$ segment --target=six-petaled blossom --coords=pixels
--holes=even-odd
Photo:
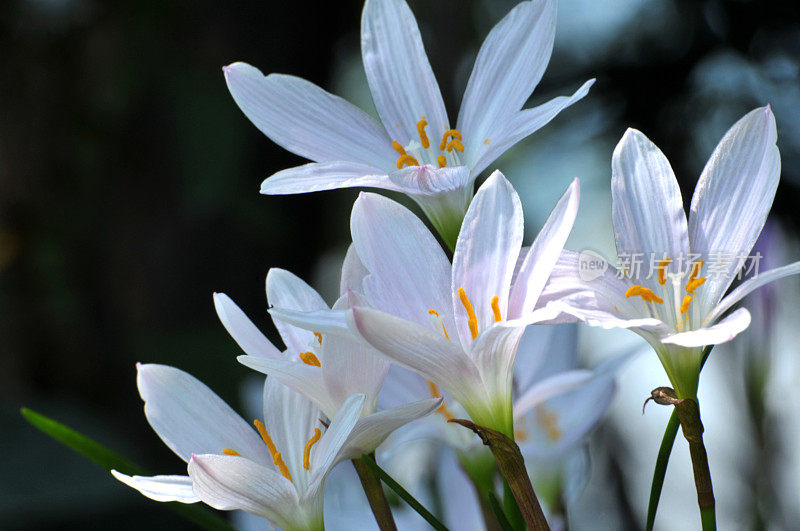
[[[225,294],[215,294],[214,302],[221,321],[246,354],[237,359],[246,366],[272,376],[317,403],[325,415],[332,418],[347,398],[354,393],[363,393],[366,397],[362,416],[376,412],[377,397],[389,368],[389,363],[375,354],[374,349],[351,333],[327,334],[317,330],[308,331],[280,320],[280,310],[309,312],[330,310],[328,306],[319,294],[302,280],[288,271],[272,268],[267,275],[267,296],[274,322],[286,346],[286,350],[282,352],[271,343],[231,300]],[[357,294],[345,288],[350,278],[361,274],[362,268],[357,261],[347,260],[342,269],[342,295],[333,306],[334,310],[347,309],[360,300]]]
[[[372,307],[356,306],[341,314],[348,326],[389,359],[418,373],[438,386],[460,403],[475,422],[510,434],[512,429],[512,374],[517,347],[525,326],[550,315],[547,310],[535,315],[533,309],[571,229],[578,208],[579,190],[577,179],[572,183],[557,205],[530,249],[517,267],[523,236],[523,222],[520,201],[511,185],[500,172],[494,172],[479,189],[466,214],[457,242],[452,265],[432,234],[414,214],[396,202],[375,194],[362,193],[354,206],[351,218],[351,230],[355,252],[368,273],[363,279],[364,294]],[[282,317],[307,328],[325,327],[333,333],[342,323],[320,311],[319,317],[285,311]]]
[[[724,295],[744,263],[740,258],[748,255],[761,231],[772,204],[780,176],[780,158],[776,142],[776,127],[772,109],[768,106],[753,110],[735,123],[718,144],[701,174],[692,199],[688,224],[678,183],[667,160],[660,150],[639,131],[629,129],[615,149],[612,162],[613,222],[618,255],[653,257],[655,268],[653,275],[617,273],[612,266],[592,281],[582,278],[579,270],[581,258],[578,253],[565,251],[554,270],[541,301],[543,305],[552,301],[567,314],[595,326],[629,328],[644,337],[655,349],[679,397],[692,397],[696,394],[704,347],[729,341],[749,325],[750,315],[746,308],[740,308],[725,316],[726,312],[751,291],[771,281],[800,272],[800,262],[761,273]]]
[[[144,402],[147,420],[166,445],[188,464],[188,476],[128,476],[112,470],[115,477],[155,501],[203,502],[219,510],[242,510],[267,519],[285,530],[306,530],[323,529],[323,494],[326,478],[334,466],[343,460],[355,458],[375,448],[393,431],[411,420],[435,410],[440,404],[433,402],[426,410],[408,411],[405,418],[360,417],[365,397],[361,393],[347,398],[335,417],[327,422],[319,408],[303,396],[276,381],[267,380],[264,387],[263,418],[255,420],[252,427],[205,385],[182,370],[163,365],[139,364],[137,384]]]
[[[353,105],[298,77],[275,74],[265,76],[257,69],[240,61],[223,68],[230,92],[241,110],[264,134],[283,147],[314,162],[279,172],[262,183],[263,194],[292,194],[348,187],[373,187],[402,192],[414,198],[449,245],[453,244],[472,194],[475,178],[494,160],[520,140],[547,124],[562,110],[585,96],[594,80],[587,81],[571,96],[560,96],[532,109],[522,109],[544,72],[553,49],[556,18],[556,0],[524,1],[511,10],[489,33],[478,54],[466,88],[455,128],[451,127],[439,88],[429,64],[414,16],[404,0],[367,0],[362,17],[361,38],[363,61],[380,123]]]

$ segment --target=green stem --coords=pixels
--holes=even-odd
[[[365,454],[357,461],[366,465],[369,469],[410,506],[437,531],[448,531],[448,528],[443,524],[419,502],[405,489],[377,464],[372,456]]]
[[[668,463],[678,429],[679,423],[677,413],[673,411],[665,431],[659,451],[655,467],[649,500],[646,530],[652,531],[662,490]],[[698,370],[698,378],[707,360],[714,345],[709,345],[703,349],[700,366]]]
[[[353,459],[352,462],[361,482],[372,512],[381,531],[396,531],[396,525],[394,521],[391,509],[382,487],[380,478],[376,474],[365,462],[365,457],[359,459]]]
[[[654,524],[657,510],[665,476],[673,444],[678,431],[679,423],[677,412],[673,411],[666,428],[658,454],[652,482],[648,507],[646,530],[652,531]]]

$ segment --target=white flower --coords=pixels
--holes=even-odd
[[[679,397],[693,397],[696,393],[703,347],[729,341],[750,324],[750,314],[743,307],[720,319],[726,312],[751,291],[771,281],[800,272],[800,262],[758,274],[724,296],[760,233],[772,204],[780,175],[780,158],[776,143],[776,125],[769,105],[750,112],[731,127],[720,142],[703,170],[695,190],[687,223],[680,191],[671,167],[661,151],[639,131],[628,129],[614,152],[612,166],[613,221],[619,258],[644,257],[644,269],[637,275],[631,261],[620,275],[612,266],[594,280],[582,280],[579,270],[581,256],[565,250],[554,271],[539,304],[553,302],[567,313],[595,326],[630,328],[645,338],[655,349]],[[652,276],[647,271],[651,260]]]
[[[243,510],[267,519],[285,530],[323,529],[323,494],[326,478],[333,467],[343,460],[354,458],[375,448],[396,428],[435,409],[440,404],[435,400],[427,411],[415,405],[393,415],[384,412],[360,418],[365,395],[353,395],[347,399],[327,427],[318,408],[306,398],[276,381],[267,380],[264,387],[263,422],[256,419],[254,429],[206,386],[185,372],[169,366],[139,364],[137,381],[148,421],[163,441],[188,464],[188,476],[128,476],[112,470],[115,477],[155,501],[204,502],[219,510]]]
[[[510,434],[512,420],[511,383],[516,349],[525,326],[546,315],[532,315],[536,302],[570,232],[578,207],[579,186],[576,179],[559,202],[514,276],[523,236],[523,220],[519,197],[502,174],[495,171],[480,188],[466,214],[457,242],[452,266],[434,237],[414,214],[395,202],[379,195],[362,193],[352,209],[351,228],[356,253],[369,274],[363,278],[364,295],[372,307],[356,306],[346,312],[321,312],[317,315],[299,312],[281,312],[281,318],[309,328],[325,328],[333,333],[347,325],[385,356],[432,381],[460,403],[475,422]]]
[[[453,243],[472,194],[473,184],[480,172],[513,145],[549,122],[563,109],[584,97],[595,80],[588,81],[570,97],[561,96],[532,109],[521,109],[541,78],[551,55],[555,34],[556,0],[539,0],[519,3],[490,32],[480,50],[467,85],[455,129],[451,129],[440,91],[425,53],[414,16],[404,0],[367,0],[363,11],[361,36],[363,60],[370,88],[381,123],[349,103],[298,77],[274,74],[265,77],[259,70],[245,63],[233,63],[223,69],[230,92],[245,115],[269,138],[286,149],[314,162],[282,171],[265,180],[260,191],[265,194],[291,194],[347,187],[373,187],[402,192],[415,199],[449,245]]]
[[[288,271],[272,268],[267,275],[267,296],[274,322],[286,346],[286,350],[281,352],[269,342],[236,305],[225,294],[214,294],[214,302],[220,319],[230,334],[247,354],[238,358],[241,363],[255,370],[270,375],[317,403],[325,415],[332,419],[351,394],[362,393],[367,397],[361,415],[369,415],[376,411],[377,398],[389,368],[389,362],[377,355],[374,349],[358,337],[346,330],[331,334],[297,327],[280,319],[281,311],[318,312],[329,312],[329,307],[318,293],[302,280]],[[365,271],[353,252],[349,252],[342,269],[342,295],[332,308],[340,312],[358,303],[365,304],[359,295],[346,288],[351,283],[360,283]]]

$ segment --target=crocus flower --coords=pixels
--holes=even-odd
[[[282,352],[272,344],[225,294],[214,294],[216,308],[221,321],[246,354],[237,359],[246,366],[272,376],[317,403],[327,417],[332,418],[351,394],[361,393],[366,396],[362,416],[376,412],[377,397],[389,368],[389,362],[378,356],[374,349],[352,333],[325,334],[300,328],[273,317],[274,322],[286,346],[286,350]],[[308,312],[329,310],[328,306],[319,294],[302,280],[288,271],[272,268],[267,275],[267,297],[274,316],[280,316],[280,310],[287,310]],[[363,266],[349,254],[342,270],[342,295],[332,308],[342,311],[360,300],[359,296],[346,288],[352,277],[363,275]]]
[[[475,422],[511,434],[512,417],[511,400],[513,367],[518,343],[526,325],[546,316],[533,314],[534,306],[569,234],[577,211],[579,188],[576,179],[559,202],[514,275],[523,239],[523,219],[519,198],[511,185],[500,172],[494,172],[480,188],[466,214],[457,242],[452,266],[433,235],[415,215],[396,202],[375,194],[362,193],[354,205],[351,221],[353,245],[362,264],[369,273],[363,280],[364,294],[372,307],[355,306],[343,314],[350,330],[358,332],[369,344],[396,363],[418,373],[458,401]],[[288,315],[285,311],[282,318],[310,328],[344,326],[324,312]]]
[[[322,423],[320,410],[304,397],[273,380],[265,382],[263,420],[255,420],[253,429],[221,399],[201,382],[181,370],[163,365],[139,364],[137,385],[145,404],[145,414],[150,424],[167,446],[188,464],[188,476],[128,476],[112,470],[115,477],[155,501],[204,502],[219,510],[242,510],[265,518],[286,530],[323,529],[323,492],[327,475],[336,464],[371,451],[398,427],[439,407],[436,402],[426,411],[418,406],[407,408],[404,415],[360,417],[365,397],[361,394],[349,397],[329,424]]]
[[[800,262],[759,273],[724,296],[761,231],[771,206],[779,180],[780,162],[774,116],[768,106],[753,110],[733,125],[720,142],[702,172],[692,199],[688,224],[683,208],[681,193],[671,167],[662,152],[639,131],[629,129],[615,149],[612,162],[612,212],[617,251],[625,268],[619,272],[610,266],[591,280],[579,269],[585,257],[565,250],[539,303],[561,306],[565,313],[596,326],[629,328],[644,337],[655,349],[679,397],[695,397],[704,346],[727,342],[750,325],[750,313],[743,307],[723,317],[744,296],[766,283],[800,272]],[[637,258],[644,263],[640,272],[635,271]]]
[[[347,187],[373,187],[402,192],[415,199],[449,245],[455,241],[461,221],[472,196],[474,181],[481,171],[513,145],[549,122],[562,110],[585,96],[594,80],[588,81],[571,96],[560,96],[532,109],[521,109],[541,78],[551,55],[555,34],[556,0],[539,0],[519,3],[492,29],[481,47],[466,88],[455,130],[451,127],[438,85],[425,53],[415,18],[404,0],[367,0],[362,15],[361,41],[364,66],[380,123],[353,105],[298,77],[276,74],[265,76],[257,69],[240,61],[223,68],[227,85],[238,106],[259,129],[277,144],[314,162],[276,173],[261,184],[262,194],[293,194]]]

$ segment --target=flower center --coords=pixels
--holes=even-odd
[[[669,258],[663,258],[656,267],[658,283],[662,286],[666,286],[667,276],[671,281],[672,290],[671,290],[676,328],[682,332],[685,328],[685,320],[684,316],[689,311],[695,290],[706,282],[706,277],[699,277],[705,260],[698,260],[692,264],[688,280],[684,288],[686,295],[681,297],[680,288],[681,280],[683,275],[679,273],[670,273],[666,271],[668,266],[674,261]],[[626,298],[637,296],[641,297],[647,305],[649,315],[657,315],[655,308],[651,308],[650,303],[663,304],[664,300],[648,288],[638,285],[633,285],[626,290],[625,294]]]
[[[271,455],[274,464],[285,478],[293,482],[292,476],[281,455],[262,422],[256,419],[253,423]],[[313,436],[305,444],[303,456],[303,465],[306,470],[310,470],[310,454],[313,447],[321,438],[321,430],[315,427]],[[242,456],[237,451],[230,448],[225,448],[221,451],[224,455],[235,456]]]
[[[473,340],[479,335],[477,317],[473,307],[467,296],[463,287],[458,287],[458,297],[465,309],[468,317],[468,326]],[[491,300],[490,304],[493,314],[494,322],[498,322],[502,320],[502,317],[499,305],[499,297],[495,295]]]
[[[460,162],[456,152],[464,153],[463,139],[462,135],[457,129],[450,129],[444,132],[437,150],[431,148],[430,140],[425,130],[428,124],[427,119],[423,115],[416,125],[419,138],[419,143],[413,138],[406,147],[396,140],[392,140],[392,146],[399,155],[396,163],[397,169],[401,169],[405,166],[419,166],[423,164],[433,164],[434,159],[439,168],[445,167],[449,163],[456,165]]]

